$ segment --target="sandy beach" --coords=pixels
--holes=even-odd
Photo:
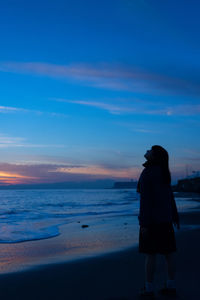
[[[62,264],[52,264],[20,272],[10,273],[11,274],[0,275],[0,289],[1,299],[58,299],[87,300],[138,299],[138,292],[143,285],[144,281],[144,256],[138,253],[137,248],[130,248],[130,249],[100,256],[93,258],[82,259]],[[200,229],[196,228],[200,223],[200,211],[195,211],[191,210],[191,212],[181,214],[181,221],[182,229],[176,234],[177,238],[177,286],[179,298],[185,300],[200,299],[199,282],[199,276],[200,262],[199,258],[200,248]],[[165,280],[164,269],[164,262],[162,256],[158,257],[156,280],[156,289],[160,288]],[[192,225],[189,231],[185,225]],[[165,298],[157,296],[157,300]]]

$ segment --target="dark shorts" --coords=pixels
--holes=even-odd
[[[139,251],[140,253],[153,254],[168,254],[176,251],[176,243],[173,225],[170,223],[160,223],[162,224],[157,224],[151,225],[147,227],[140,227],[139,240]]]

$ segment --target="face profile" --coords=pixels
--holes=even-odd
[[[149,150],[147,150],[144,156],[147,160],[151,160],[153,157],[153,150],[151,149]]]

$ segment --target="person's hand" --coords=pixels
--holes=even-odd
[[[180,225],[179,221],[174,221],[173,224],[178,230],[180,229]]]

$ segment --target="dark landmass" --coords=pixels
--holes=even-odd
[[[200,177],[196,177],[194,178],[189,178],[178,180],[178,181],[177,185],[173,186],[173,191],[178,192],[189,192],[200,193]]]
[[[0,185],[0,190],[17,190],[36,189],[101,189],[112,188],[114,183],[114,180],[110,179],[106,179],[104,180],[89,181],[81,182],[67,182],[49,183],[31,184],[27,184],[7,185]]]
[[[128,182],[115,182],[113,188],[116,189],[124,189],[122,188],[127,189],[132,189],[137,187],[137,182],[135,181],[130,181]]]

